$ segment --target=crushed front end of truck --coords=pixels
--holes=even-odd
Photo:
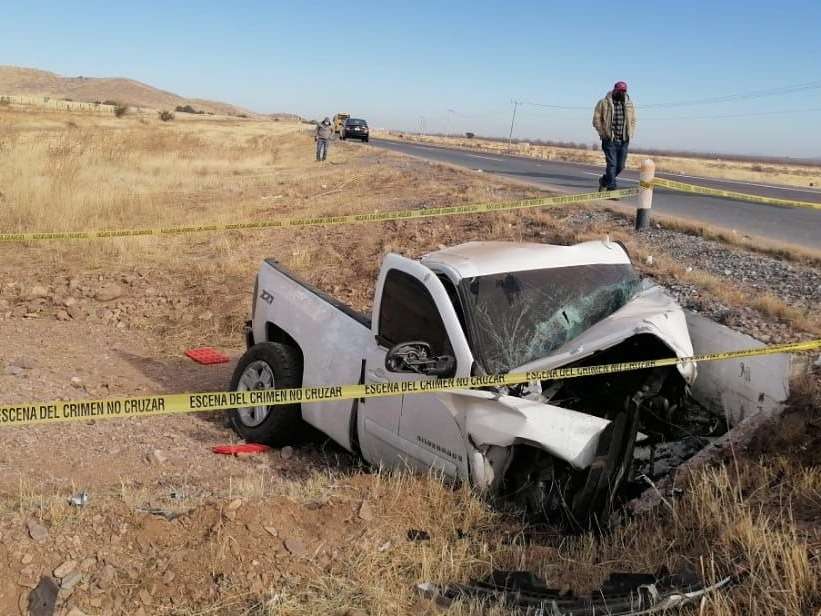
[[[619,502],[628,483],[640,475],[652,476],[656,449],[666,452],[670,444],[695,435],[709,436],[721,427],[689,406],[687,391],[696,378],[696,364],[686,362],[671,366],[530,383],[489,391],[461,392],[448,395],[448,404],[472,447],[471,481],[478,487],[499,495],[541,517],[578,526],[604,522]],[[629,263],[524,271],[464,280],[459,292],[467,313],[478,362],[486,373],[520,372],[690,356],[694,355],[682,308],[660,287],[639,279]],[[697,437],[694,452],[705,444]],[[682,447],[671,447],[683,456]]]

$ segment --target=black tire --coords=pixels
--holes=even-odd
[[[244,420],[238,409],[230,410],[230,419],[232,427],[239,436],[248,442],[265,444],[277,447],[299,442],[310,432],[308,425],[302,420],[300,404],[266,406],[267,414],[259,423],[249,420],[250,424]],[[240,386],[240,381],[247,370],[255,370],[249,366],[257,362],[257,366],[267,365],[273,375],[273,386],[277,389],[301,387],[302,371],[301,359],[298,350],[283,344],[265,342],[254,345],[243,354],[235,370],[231,380],[231,390],[235,392]]]
[[[366,143],[369,142],[369,138],[368,137],[364,137],[362,141]]]

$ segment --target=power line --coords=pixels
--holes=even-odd
[[[702,116],[659,117],[643,117],[641,121],[650,120],[679,120],[702,119],[717,119],[728,118],[751,117],[760,116],[781,115],[816,112],[821,112],[821,107],[813,108],[787,110],[782,110],[766,112],[743,113],[737,114],[729,114]]]
[[[645,109],[652,108],[674,107],[731,102],[787,94],[815,89],[821,89],[821,81],[815,81],[778,88],[754,91],[746,93],[734,94],[716,97],[687,101],[647,104],[640,106]]]
[[[813,81],[776,88],[766,89],[742,93],[738,93],[708,98],[636,105],[637,109],[665,108],[733,102],[794,93],[817,89],[821,89],[821,81]],[[590,106],[576,106],[547,104],[528,101],[523,101],[522,104],[539,108],[562,110],[589,110]]]

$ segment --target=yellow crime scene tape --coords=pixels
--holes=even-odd
[[[821,203],[774,198],[732,191],[718,189],[695,185],[657,177],[653,180],[652,185],[656,187],[665,188],[681,192],[685,192],[752,202],[787,207],[805,208],[810,209],[821,210]],[[648,183],[640,182],[641,187],[648,187]]]
[[[164,227],[156,228],[100,230],[68,232],[0,233],[0,243],[63,240],[88,240],[114,238],[152,236],[166,236],[206,232],[314,226],[324,226],[418,219],[465,214],[487,213],[556,206],[580,202],[595,201],[632,197],[640,194],[639,186],[607,192],[593,192],[502,202],[495,202],[442,207],[414,209],[333,216],[297,217],[238,223]]]
[[[284,405],[298,403],[318,403],[336,400],[357,399],[416,394],[427,394],[457,390],[504,386],[538,381],[553,380],[608,374],[681,364],[735,359],[766,355],[812,351],[821,349],[821,339],[770,346],[751,349],[698,355],[684,358],[671,358],[482,376],[369,384],[349,384],[246,391],[188,393],[96,400],[33,402],[0,406],[0,427],[12,427],[60,422],[143,417],[196,412],[219,411],[243,407]]]
[[[155,236],[166,236],[225,231],[373,223],[402,220],[409,220],[458,215],[488,213],[564,205],[573,203],[603,201],[637,196],[643,188],[654,186],[678,191],[780,206],[821,210],[821,203],[773,198],[711,188],[656,177],[651,183],[641,182],[639,186],[611,191],[581,193],[503,202],[494,202],[430,208],[425,208],[333,216],[301,217],[283,218],[250,222],[130,229],[92,230],[88,231],[0,233],[0,243],[29,242],[65,240],[87,240]]]

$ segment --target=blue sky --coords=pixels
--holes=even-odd
[[[429,131],[473,131],[480,134],[507,135],[514,99],[538,103],[583,107],[577,110],[552,110],[525,105],[519,109],[515,136],[592,143],[596,137],[589,123],[593,104],[619,79],[626,80],[636,105],[681,102],[821,81],[821,1],[794,1],[584,2],[369,2],[349,3],[209,2],[41,2],[7,2],[0,25],[0,63],[42,68],[71,76],[126,76],[187,96],[225,100],[259,111],[287,111],[318,118],[343,110],[368,119],[372,126],[417,130],[422,116]],[[813,157],[821,157],[821,86],[792,94],[723,103],[640,110],[636,146]]]

